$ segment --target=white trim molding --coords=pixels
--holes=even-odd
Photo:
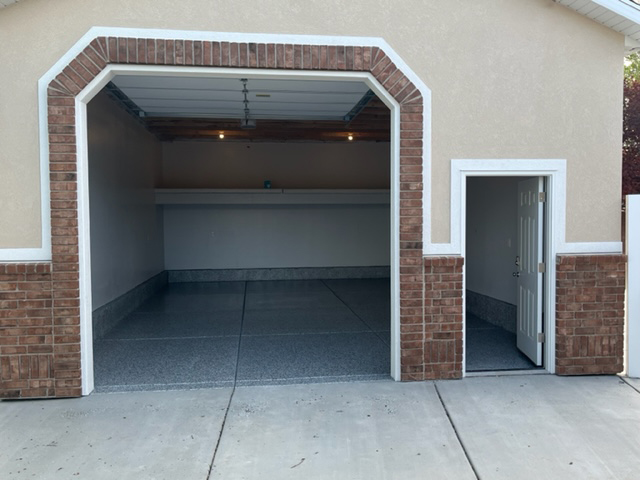
[[[568,254],[622,254],[623,246],[622,242],[563,242],[560,251],[557,253]]]

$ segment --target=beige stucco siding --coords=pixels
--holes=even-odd
[[[0,147],[0,247],[39,247],[40,239],[37,80],[92,26],[131,27],[236,32],[365,36],[383,37],[432,91],[432,172],[433,176],[432,241],[449,241],[449,163],[452,158],[567,158],[568,164],[567,242],[619,241],[621,117],[623,37],[549,0],[413,0],[397,2],[363,0],[311,2],[304,0],[265,0],[248,2],[143,0],[25,0],[0,11]]]

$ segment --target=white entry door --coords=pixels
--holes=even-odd
[[[518,287],[517,326],[517,347],[538,366],[542,366],[542,344],[539,335],[542,331],[542,305],[543,281],[540,265],[543,260],[543,203],[541,196],[543,189],[543,178],[539,177],[518,182],[518,254],[516,272]]]

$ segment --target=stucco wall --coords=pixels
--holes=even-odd
[[[385,2],[328,0],[319,7],[315,2],[271,0],[248,3],[191,0],[187,9],[167,0],[112,1],[88,0],[25,0],[0,11],[0,85],[0,146],[0,224],[11,227],[0,229],[0,247],[38,247],[40,242],[39,154],[36,81],[93,25],[169,29],[383,37],[432,90],[432,241],[449,241],[449,162],[451,158],[566,158],[568,162],[567,241],[619,241],[620,169],[623,37],[549,0],[466,0]]]
[[[155,205],[154,188],[159,179],[161,152],[160,143],[156,139],[104,94],[100,94],[88,104],[88,130],[91,236],[92,307],[96,309],[164,270],[162,208]]]

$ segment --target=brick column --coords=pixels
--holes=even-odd
[[[423,357],[424,371],[424,379],[449,379],[462,377],[463,347],[463,257],[425,257],[424,262],[424,353]]]
[[[623,369],[624,335],[624,308],[626,255],[561,255],[557,257],[556,322],[556,373],[560,375],[611,374],[620,373]]]
[[[0,398],[35,397],[45,397],[54,395],[54,332],[52,312],[51,264],[0,264]]]

